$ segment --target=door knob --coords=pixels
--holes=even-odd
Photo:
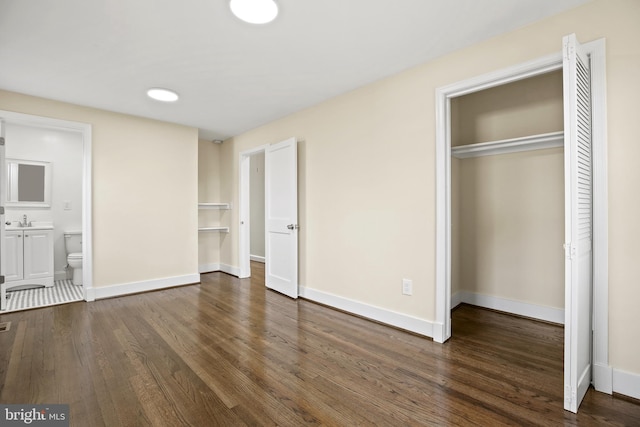
[[[289,230],[299,229],[299,226],[296,224],[291,224],[287,225],[287,227]]]

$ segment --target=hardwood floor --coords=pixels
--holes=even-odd
[[[562,410],[562,328],[463,305],[453,313],[454,338],[444,345],[306,301],[295,301],[264,288],[260,264],[253,264],[254,279],[240,280],[222,273],[203,275],[202,284],[94,302],[83,302],[1,315],[0,322],[12,321],[10,331],[0,333],[0,403],[69,403],[72,426],[286,425],[494,425],[640,425],[640,403],[589,390],[578,416]]]

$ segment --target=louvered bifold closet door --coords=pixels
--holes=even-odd
[[[592,344],[591,325],[592,289],[592,161],[591,96],[589,58],[577,41],[574,34],[563,38],[564,108],[565,156],[565,247],[566,251],[565,272],[565,378],[564,408],[576,413],[591,381],[591,348]]]

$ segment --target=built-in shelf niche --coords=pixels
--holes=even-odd
[[[231,209],[231,207],[229,203],[198,203],[198,208],[201,209],[210,209],[227,210]]]
[[[555,132],[503,140],[457,146],[451,148],[452,156],[463,159],[467,158],[503,154],[560,147],[564,147],[564,131]]]
[[[217,232],[228,233],[229,231],[229,227],[217,226],[211,226],[209,227],[199,227],[198,230],[200,232]]]
[[[198,203],[198,210],[227,210],[231,209],[230,203],[220,203],[207,202],[203,203]],[[221,226],[205,226],[203,227],[199,227],[198,230],[200,232],[214,232],[229,233],[229,227]]]

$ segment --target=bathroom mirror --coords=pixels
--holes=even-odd
[[[7,207],[37,207],[46,208],[50,207],[51,201],[51,164],[47,162],[32,161],[26,160],[6,159],[7,179],[7,199],[6,203]]]

